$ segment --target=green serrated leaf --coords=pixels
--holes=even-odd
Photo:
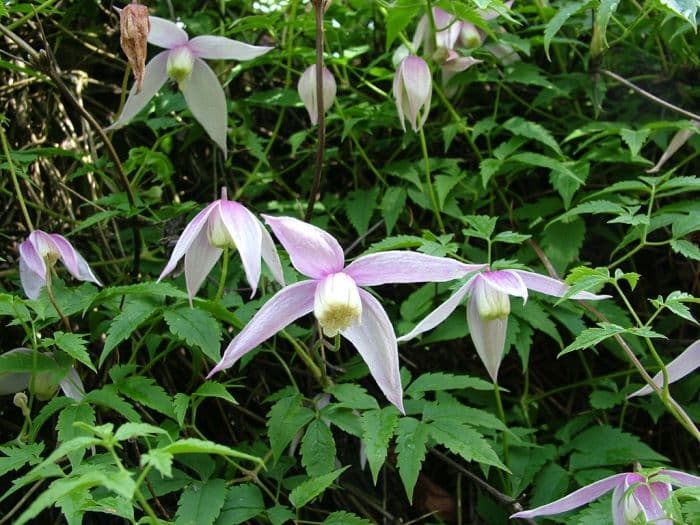
[[[376,484],[379,472],[386,458],[389,441],[393,434],[397,424],[399,416],[398,411],[393,407],[384,407],[386,408],[366,411],[362,415],[361,421],[363,432],[363,441],[367,458],[373,478],[374,483]]]
[[[298,393],[294,393],[293,395],[281,398],[272,406],[268,414],[268,435],[271,447],[275,460],[278,460],[283,450],[291,441],[294,437],[308,422],[312,420],[314,415],[311,410],[301,405],[302,396]]]
[[[172,477],[172,466],[174,455],[159,449],[154,449],[144,453],[140,456],[140,462],[141,466],[152,465],[163,476],[168,478]]]
[[[295,508],[300,508],[304,506],[327,489],[349,466],[346,466],[342,468],[321,476],[312,478],[302,483],[293,489],[289,496],[289,500]]]
[[[77,437],[85,437],[90,436],[89,432],[74,425],[77,421],[91,425],[95,425],[95,411],[89,404],[74,404],[66,407],[59,413],[57,427],[59,441],[63,443],[67,442]],[[69,453],[68,457],[74,469],[76,468],[84,455],[85,449],[79,449]]]
[[[638,156],[641,149],[651,132],[651,130],[647,128],[643,128],[638,130],[624,129],[620,130],[620,134],[624,142],[626,143],[630,150],[632,157]]]
[[[696,30],[696,23],[697,9],[698,5],[697,0],[659,0],[660,3],[671,11],[671,12],[687,21],[692,26],[694,31]]]
[[[98,360],[98,366],[101,366],[114,348],[120,343],[125,340],[143,323],[148,319],[160,308],[160,304],[151,297],[136,297],[127,302],[121,313],[116,316],[107,330],[107,335],[103,349]]]
[[[251,483],[243,483],[245,484],[236,485],[228,489],[225,501],[215,525],[238,525],[259,515],[265,511],[265,506],[261,490],[255,485]]]
[[[349,220],[359,235],[364,235],[368,230],[370,221],[374,212],[379,194],[379,188],[375,187],[370,190],[354,190],[350,192],[345,199],[346,214]]]
[[[57,347],[89,368],[94,372],[97,372],[86,349],[86,341],[84,341],[85,334],[65,333],[61,331],[54,332],[52,341]]]
[[[427,425],[413,418],[407,417],[403,417],[398,423],[396,431],[396,442],[397,464],[403,485],[410,503],[412,503],[413,492],[417,481],[421,466],[426,454],[429,435],[429,430]]]
[[[277,505],[266,510],[266,514],[272,525],[283,525],[289,522],[293,522],[296,518],[296,514],[292,510],[285,506],[281,505]]]
[[[549,48],[552,40],[569,18],[580,11],[587,7],[592,2],[575,2],[560,6],[556,9],[556,13],[546,25],[544,33],[544,48],[548,59],[551,60],[549,52]]]
[[[535,140],[547,146],[556,152],[559,156],[563,156],[561,150],[557,142],[548,130],[538,123],[528,121],[520,117],[512,117],[503,124],[504,129],[509,130],[513,135],[521,136]]]
[[[213,381],[206,381],[192,393],[192,397],[212,397],[222,399],[232,404],[238,404],[232,395],[228,391],[225,386],[220,383]]]
[[[179,426],[183,425],[187,410],[188,410],[190,402],[190,397],[186,394],[181,393],[177,393],[173,399],[173,411],[175,415],[175,418]]]
[[[217,320],[208,312],[199,309],[183,306],[178,308],[165,310],[164,318],[171,332],[189,345],[197,347],[214,362],[218,362],[221,357],[220,347],[221,335],[221,328]]]
[[[120,426],[114,434],[114,438],[118,441],[123,441],[134,437],[149,436],[160,434],[168,435],[167,431],[160,427],[146,423],[139,423],[129,422]]]
[[[606,37],[607,27],[611,18],[616,11],[619,4],[620,0],[600,0],[600,4],[596,12],[595,22],[598,27],[603,45],[606,47],[608,46]]]
[[[463,218],[469,224],[470,228],[463,231],[464,235],[473,236],[487,240],[491,237],[496,226],[497,218],[483,215],[468,215]]]
[[[389,187],[386,191],[382,199],[381,204],[382,215],[385,223],[387,234],[391,234],[401,213],[404,211],[407,194],[406,190],[401,187]]]
[[[430,423],[428,426],[431,437],[454,453],[459,455],[467,461],[474,461],[494,466],[503,470],[508,471],[507,467],[502,463],[492,448],[480,433],[465,425],[461,424],[456,424],[449,419],[440,419]]]
[[[87,393],[83,401],[101,406],[113,410],[130,421],[135,422],[140,422],[141,417],[135,409],[118,394],[115,385],[111,384],[97,390],[93,390]]]
[[[417,398],[422,397],[424,392],[431,391],[439,391],[470,388],[478,390],[493,390],[493,384],[482,379],[464,375],[456,375],[440,372],[423,374],[411,383],[405,391],[406,396]]]
[[[560,352],[557,357],[559,357],[573,351],[592,347],[611,337],[625,332],[627,330],[621,326],[610,323],[599,323],[599,327],[589,328],[585,330],[569,345]]]
[[[155,380],[149,377],[137,376],[130,376],[117,383],[118,391],[131,399],[140,403],[169,417],[174,419],[173,404],[171,397],[165,391]]]
[[[335,397],[339,401],[338,406],[360,410],[373,409],[378,409],[379,406],[375,398],[369,395],[364,388],[359,385],[352,383],[341,383],[333,385],[326,390]]]
[[[195,453],[200,454],[213,454],[234,457],[254,462],[258,464],[263,464],[262,460],[258,457],[240,452],[232,448],[209,441],[195,438],[180,439],[160,449],[165,452],[176,455],[181,454]]]
[[[414,17],[423,7],[421,3],[414,0],[396,0],[389,9],[386,10],[386,49],[390,49],[393,42],[397,37],[401,31],[405,29]]]
[[[689,241],[681,239],[675,239],[671,241],[671,247],[673,251],[693,260],[700,261],[700,248],[695,244]]]
[[[221,512],[226,496],[226,482],[221,479],[210,479],[203,483],[197,482],[193,483],[183,491],[178,502],[178,506],[175,523],[178,525],[212,525]]]
[[[349,512],[343,511],[332,512],[323,522],[323,525],[371,525],[374,523],[366,519],[361,518]]]
[[[33,465],[41,461],[40,455],[44,448],[44,443],[32,443],[30,444],[22,444],[15,446],[0,446],[0,452],[6,456],[0,458],[0,476],[4,476],[9,472],[17,469],[28,463]]]
[[[335,464],[336,448],[334,438],[328,426],[320,420],[316,419],[307,426],[301,445],[302,464],[305,468],[310,477],[320,476],[332,471]]]

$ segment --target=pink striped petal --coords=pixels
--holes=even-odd
[[[503,355],[508,317],[498,318],[490,320],[483,319],[479,313],[475,296],[476,292],[473,291],[467,306],[467,319],[471,337],[477,352],[494,383],[498,382],[497,381],[498,372]],[[481,285],[476,280],[482,273],[475,277],[474,287]]]
[[[508,270],[517,273],[528,288],[535,291],[549,295],[558,297],[562,297],[569,288],[566,284],[556,279],[531,272],[520,270]],[[608,295],[597,295],[584,291],[573,295],[570,299],[583,300],[599,300],[612,297]]]
[[[670,384],[690,374],[700,367],[700,339],[692,344],[672,361],[666,366],[669,382]],[[628,398],[650,394],[653,390],[651,386],[647,385],[629,395]],[[653,382],[661,388],[663,388],[663,373],[659,372],[653,378]]]
[[[289,217],[275,217],[267,215],[262,216],[277,238],[287,251],[294,267],[301,273],[315,279],[320,279],[330,274],[342,271],[344,263],[344,255],[342,249],[336,239],[322,229],[297,219]]]
[[[192,306],[192,300],[215,264],[219,259],[222,253],[222,249],[212,246],[209,242],[206,232],[202,232],[194,237],[192,242],[185,254],[184,268],[186,284],[190,306]]]
[[[453,49],[460,35],[461,25],[454,16],[439,8],[433,8],[433,13],[436,29],[437,31],[435,36],[438,47],[445,48],[449,50]]]
[[[228,116],[225,95],[217,76],[203,60],[195,58],[192,72],[189,78],[181,84],[182,91],[189,108],[195,118],[199,122],[210,137],[222,150],[226,158],[227,150],[226,140]]]
[[[498,270],[500,271],[482,272],[475,277],[475,280],[480,280],[487,284],[488,286],[505,294],[523,298],[525,300],[527,300],[528,294],[527,287],[520,276],[518,271],[512,270]]]
[[[413,338],[418,335],[433,328],[441,323],[448,318],[451,313],[455,310],[470,289],[473,278],[461,287],[448,299],[416,325],[413,330],[397,339],[400,342],[406,341]]]
[[[105,130],[112,130],[121,128],[140,112],[165,83],[168,78],[167,69],[168,51],[163,51],[154,57],[145,67],[141,92],[136,93],[136,82],[132,86],[119,118]]]
[[[38,298],[41,288],[46,285],[46,277],[47,269],[44,260],[29,239],[20,244],[19,249],[20,256],[19,260],[20,278],[21,283],[26,296],[30,299],[34,299]]]
[[[516,513],[510,516],[511,519],[516,518],[532,518],[536,516],[550,515],[562,513],[582,506],[597,498],[623,483],[628,473],[623,473],[610,476],[590,484],[566,496],[551,503],[529,510]]]
[[[700,477],[690,474],[683,472],[670,469],[663,469],[656,474],[670,477],[673,481],[672,482],[673,485],[684,487],[700,487]]]
[[[72,245],[62,236],[58,234],[48,234],[49,237],[57,254],[68,270],[75,278],[79,278],[79,273],[78,264],[76,256],[76,251]]]
[[[221,360],[210,372],[207,376],[207,380],[217,372],[231,367],[242,356],[284,328],[297,319],[313,310],[314,298],[317,281],[307,280],[287,286],[281,290],[262,306],[248,323],[227,347]]]
[[[344,271],[354,279],[359,286],[370,286],[393,283],[443,282],[461,278],[471,272],[483,269],[488,265],[470,265],[445,257],[437,257],[409,251],[387,251],[361,257],[349,264]]]
[[[341,335],[347,338],[356,348],[368,366],[372,376],[381,390],[390,402],[396,406],[401,413],[405,414],[402,398],[403,394],[399,369],[398,349],[394,331],[386,312],[379,302],[371,294],[359,288],[360,297],[363,305],[361,322],[341,331]]]
[[[261,46],[256,46],[235,40],[220,36],[199,36],[191,39],[187,45],[192,52],[198,57],[208,59],[231,59],[243,61],[253,59],[266,53],[273,49],[273,47]]]
[[[150,26],[150,30],[148,36],[148,42],[152,44],[163,48],[170,49],[186,44],[188,41],[188,36],[186,32],[174,22],[160,17],[149,16]]]
[[[220,200],[218,211],[222,221],[235,244],[240,255],[246,278],[252,290],[251,297],[255,294],[261,273],[261,252],[262,236],[261,227],[251,212],[236,201]]]
[[[206,228],[208,217],[218,205],[219,201],[215,201],[209,205],[196,215],[188,224],[179,238],[168,262],[158,278],[158,282],[174,270],[181,258],[189,251],[190,247],[198,236],[203,236],[206,241],[207,233]]]

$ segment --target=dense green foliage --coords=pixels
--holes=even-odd
[[[576,2],[460,0],[333,0],[324,12],[324,61],[337,82],[337,97],[325,116],[323,141],[296,93],[299,76],[317,58],[314,2],[295,0],[150,2],[150,14],[183,22],[189,35],[219,35],[275,49],[250,61],[207,60],[225,89],[228,113],[227,155],[211,140],[174,83],[169,81],[127,127],[103,133],[122,107],[132,78],[119,43],[119,15],[106,2],[48,0],[0,5],[0,140],[0,388],[0,523],[166,523],[212,525],[248,523],[464,523],[505,524],[515,511],[544,504],[607,475],[662,466],[693,473],[699,463],[700,375],[691,373],[660,394],[627,398],[646,383],[639,368],[652,376],[700,337],[696,319],[700,293],[700,209],[698,83],[700,44],[696,32],[697,0],[593,0]],[[349,258],[391,250],[410,250],[503,269],[522,269],[564,280],[572,287],[563,299],[533,292],[526,301],[512,296],[498,385],[494,385],[474,349],[463,305],[433,330],[399,345],[405,416],[385,398],[349,340],[324,336],[311,314],[302,317],[224,371],[206,379],[228,343],[280,288],[266,266],[254,298],[236,251],[226,251],[190,304],[182,270],[156,283],[184,226],[225,188],[253,213],[304,218],[336,237]],[[403,132],[392,93],[397,48],[414,45],[413,34],[432,6],[478,27],[479,41],[455,50],[480,61],[442,83],[442,49],[414,49],[431,67],[434,89],[425,127]],[[105,285],[77,281],[60,265],[37,299],[26,298],[19,277],[19,246],[33,229],[65,235]],[[373,286],[398,335],[403,335],[466,282]],[[563,524],[611,523],[610,495],[573,513],[546,518]],[[700,523],[700,491],[690,488],[665,502],[677,523]],[[72,366],[84,384],[85,396],[76,401],[57,388]],[[286,284],[304,279],[280,247]],[[20,395],[2,383],[22,372],[32,379]],[[580,291],[609,294],[609,300],[584,302],[570,298]],[[319,145],[322,150],[322,178],[317,179]]]

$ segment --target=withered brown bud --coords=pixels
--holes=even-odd
[[[128,59],[134,74],[136,85],[136,93],[140,92],[142,87],[145,65],[147,50],[147,39],[150,28],[149,14],[146,6],[135,3],[131,3],[124,7],[120,13],[120,41],[122,48]]]

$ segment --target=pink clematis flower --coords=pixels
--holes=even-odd
[[[432,93],[432,79],[430,70],[426,62],[421,58],[409,55],[400,62],[393,81],[393,92],[399,117],[403,130],[406,130],[404,119],[408,119],[414,131],[422,128],[427,119],[429,113]]]
[[[176,24],[166,19],[151,16],[147,42],[167,49],[158,54],[146,65],[140,92],[136,83],[131,89],[120,116],[108,129],[118,129],[128,123],[148,102],[160,89],[169,77],[177,83],[193,115],[216,144],[227,154],[226,140],[227,120],[227,110],[224,92],[215,73],[202,59],[223,59],[250,60],[268,52],[272,47],[255,46],[220,36],[199,36],[190,40],[186,32]]]
[[[32,387],[35,395],[41,400],[46,400],[52,397],[59,386],[66,396],[77,401],[82,400],[85,395],[85,388],[75,368],[71,366],[56,386],[53,372],[46,371],[37,373],[32,384],[31,371],[4,372],[0,374],[0,395],[6,395],[16,393]],[[17,353],[31,354],[32,350],[28,348],[16,348],[1,355],[4,356]],[[47,352],[40,355],[53,359],[53,353]]]
[[[531,518],[538,516],[558,514],[577,508],[613,490],[612,511],[613,525],[633,525],[642,512],[646,521],[658,525],[670,525],[674,523],[662,508],[663,503],[669,496],[673,485],[683,487],[700,487],[700,477],[669,469],[663,469],[647,476],[639,473],[627,473],[617,474],[592,483],[560,499],[534,509],[513,514],[510,518]]]
[[[366,255],[345,266],[343,252],[337,240],[321,229],[294,218],[263,216],[289,254],[293,265],[301,273],[311,278],[283,288],[264,305],[227,347],[221,360],[210,373],[209,377],[221,370],[231,367],[239,358],[300,317],[313,311],[326,336],[333,336],[339,333],[353,344],[367,364],[370,372],[387,399],[403,412],[402,395],[396,338],[390,321],[380,302],[359,286],[372,286],[390,283],[439,282],[456,279],[484,266],[465,264],[454,260],[407,251],[391,251]]]
[[[700,339],[692,344],[678,356],[666,366],[669,383],[673,383],[691,373],[700,367]],[[650,394],[654,391],[651,386],[647,385],[629,395],[628,398]],[[654,383],[663,389],[663,374],[660,372],[653,377]]]
[[[283,286],[284,280],[280,260],[271,237],[262,224],[249,210],[237,202],[227,200],[227,189],[222,187],[221,199],[213,202],[195,216],[182,233],[177,242],[169,260],[158,279],[158,283],[174,270],[179,260],[184,256],[185,260],[184,266],[186,285],[190,303],[206,277],[220,257],[225,247],[237,248],[240,254],[246,278],[252,289],[251,296],[255,294],[261,271],[261,257],[267,264],[274,277]]]
[[[298,93],[309,115],[312,124],[316,124],[318,120],[317,88],[316,81],[316,66],[315,64],[308,67],[301,76],[298,82]],[[336,95],[337,89],[336,81],[330,71],[324,67],[322,74],[323,102],[325,112],[332,106]]]
[[[527,301],[528,289],[554,296],[562,297],[568,288],[565,284],[558,280],[527,271],[507,269],[509,270],[485,271],[472,277],[446,301],[427,316],[409,333],[398,338],[398,341],[405,341],[435,327],[447,318],[457,307],[465,295],[469,295],[467,310],[467,321],[474,345],[492,380],[496,382],[504,348],[508,316],[510,312],[510,295],[520,297]],[[572,299],[598,300],[610,297],[605,295],[595,295],[585,291],[574,295]]]
[[[19,264],[21,284],[27,297],[31,299],[36,299],[50,277],[49,271],[59,258],[74,278],[83,281],[89,281],[101,286],[100,282],[94,274],[83,257],[79,254],[65,237],[58,234],[49,234],[39,230],[32,231],[27,240],[21,243],[19,247]]]

